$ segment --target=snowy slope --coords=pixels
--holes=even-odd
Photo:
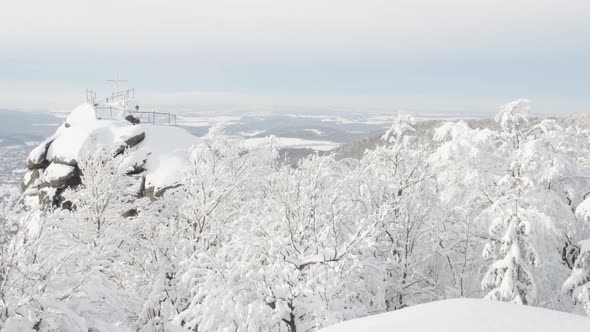
[[[200,141],[197,137],[193,136],[184,129],[179,127],[160,126],[148,124],[141,124],[133,127],[141,127],[145,132],[145,139],[139,144],[131,149],[127,162],[129,165],[140,164],[146,159],[145,169],[146,183],[146,187],[158,189],[176,185],[181,182],[189,166],[189,149]]]
[[[334,325],[321,330],[321,332],[445,332],[528,332],[590,331],[590,318],[546,309],[479,299],[453,299],[418,305],[396,311],[353,320]]]

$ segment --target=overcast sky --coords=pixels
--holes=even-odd
[[[534,108],[541,112],[590,111],[590,0],[451,0],[358,0],[238,1],[68,0],[4,1],[0,10],[0,108],[31,108],[48,109],[71,108],[83,100],[86,86],[107,92],[109,87],[105,81],[118,73],[135,87],[140,98],[152,104],[233,106],[255,108],[296,106],[429,111],[454,110],[494,111],[498,103],[520,96],[532,99]]]

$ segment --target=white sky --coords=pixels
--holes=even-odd
[[[251,107],[269,105],[320,104],[324,106],[345,104],[354,100],[356,107],[382,107],[437,110],[442,107],[461,109],[496,107],[495,103],[519,96],[529,97],[539,109],[547,110],[590,110],[590,67],[587,60],[590,55],[590,0],[499,0],[493,1],[381,0],[217,1],[111,1],[60,0],[44,1],[21,0],[3,3],[0,12],[0,107],[39,108],[68,107],[79,102],[86,87],[105,88],[104,81],[118,72],[132,83],[146,99],[163,104],[170,103],[170,96],[182,96],[182,104],[242,104]]]

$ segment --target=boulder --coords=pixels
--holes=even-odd
[[[124,218],[128,218],[135,217],[138,215],[138,210],[136,208],[132,208],[128,210],[124,212],[123,212],[121,216]]]
[[[115,149],[114,154],[116,156],[120,155],[126,149],[134,146],[142,142],[145,138],[145,132],[141,130],[135,130],[120,137],[120,141]]]
[[[139,124],[140,124],[141,121],[140,120],[138,117],[132,115],[128,115],[125,117],[125,121],[126,120],[134,125]]]
[[[128,147],[132,147],[136,145],[145,139],[145,132],[142,131],[133,136],[126,138],[124,142]]]
[[[47,167],[43,173],[42,180],[42,186],[46,187],[61,188],[66,187],[68,181],[76,176],[77,172],[76,167],[64,164],[53,162]]]
[[[26,167],[30,170],[42,168],[46,168],[49,163],[46,159],[47,153],[50,146],[53,142],[57,136],[57,133],[50,137],[45,140],[30,152],[26,162]]]

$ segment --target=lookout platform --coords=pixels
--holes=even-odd
[[[97,99],[97,93],[90,89],[86,89],[86,95],[87,103],[93,105],[96,119],[125,119],[133,123],[149,123],[155,125],[160,125],[177,126],[177,115],[170,112],[161,112],[154,110],[142,110],[137,102],[135,98],[135,89],[128,89],[121,91],[117,90],[119,82],[128,82],[116,79],[111,81],[116,83],[116,90],[109,96],[101,99]]]

